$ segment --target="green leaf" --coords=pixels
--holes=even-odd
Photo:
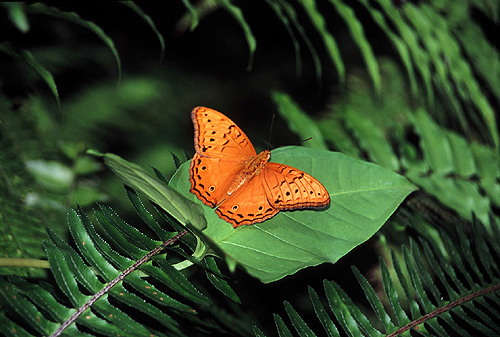
[[[135,164],[129,162],[113,154],[103,154],[105,164],[128,185],[143,193],[152,201],[161,207],[170,214],[178,221],[186,226],[191,225],[200,230],[206,228],[206,221],[202,214],[202,208],[198,205],[186,199],[176,191],[166,186],[158,180],[148,175],[142,168]]]
[[[465,219],[471,219],[473,211],[483,221],[487,220],[490,209],[490,204],[489,199],[480,194],[478,187],[474,182],[466,180],[457,180],[452,178],[439,176],[438,175],[424,176],[408,171],[407,176],[409,179],[427,192],[437,197],[440,202],[456,211]]]
[[[174,162],[176,170],[177,169],[182,165],[180,164],[182,164],[179,158],[172,152],[171,151],[172,158]]]
[[[268,6],[270,6],[287,31],[293,44],[295,53],[296,61],[296,72],[297,76],[300,76],[302,70],[301,70],[300,45],[294,32],[290,24],[290,19],[285,15],[283,6],[276,1],[270,0],[265,0]]]
[[[0,51],[18,60],[23,62],[33,69],[43,80],[48,86],[52,92],[58,103],[60,106],[59,96],[57,86],[53,77],[51,73],[41,64],[37,61],[33,55],[29,51],[25,50],[16,51],[10,43],[6,42],[2,42],[0,45]]]
[[[189,12],[191,16],[191,25],[190,30],[193,31],[198,26],[199,22],[199,17],[198,13],[191,3],[190,0],[182,0],[183,3],[186,8]]]
[[[475,76],[470,63],[463,55],[463,50],[456,39],[456,35],[448,31],[449,27],[449,23],[443,16],[438,14],[428,6],[424,5],[416,11],[419,17],[427,16],[428,20],[434,27],[438,45],[441,47],[441,55],[446,52],[446,65],[449,69],[450,76],[454,82],[455,86],[453,93],[456,93],[466,105],[472,104],[482,116],[484,123],[482,126],[488,128],[490,139],[498,152],[500,144],[498,129],[497,118],[494,109],[488,100]],[[465,128],[467,128],[466,120],[461,120]],[[475,115],[477,111],[470,109],[470,113]],[[410,10],[415,7],[411,6],[406,7]],[[445,62],[441,57],[440,61]]]
[[[144,12],[141,8],[132,1],[122,1],[118,2],[128,7],[138,14],[150,27],[154,32],[158,39],[161,47],[160,58],[160,62],[162,62],[164,58],[165,50],[165,42],[162,34],[160,33],[151,17]]]
[[[31,337],[34,336],[30,333],[29,333],[19,325],[8,319],[3,315],[1,316],[0,317],[0,334],[1,334],[6,337]],[[1,290],[0,292],[0,297],[1,295]],[[264,335],[261,336],[265,337]]]
[[[151,239],[146,235],[134,227],[130,225],[124,221],[110,208],[106,206],[100,205],[100,210],[107,221],[114,225],[106,230],[108,231],[112,230],[117,231],[117,235],[123,236],[126,242],[133,243],[139,248],[144,251],[152,250],[158,246],[159,242]],[[113,232],[109,233],[113,235]],[[140,256],[134,256],[137,258]]]
[[[316,336],[312,330],[311,330],[289,302],[285,301],[284,303],[286,311],[291,321],[297,332],[300,337],[314,337]]]
[[[261,329],[256,326],[253,326],[253,331],[255,336],[258,337],[266,337],[266,336]]]
[[[241,27],[243,29],[249,50],[249,60],[247,70],[251,70],[253,63],[254,56],[257,44],[257,42],[252,32],[250,27],[246,21],[240,8],[232,4],[230,0],[217,0],[218,3],[229,13],[234,17]]]
[[[106,253],[108,252],[99,251],[97,247],[97,243],[93,240],[91,230],[94,231],[93,226],[90,221],[82,211],[78,213],[71,209],[68,213],[68,220],[70,232],[80,253],[83,257],[91,266],[97,270],[106,283],[117,277],[120,272],[108,260],[103,258],[103,256],[109,258]]]
[[[207,277],[214,287],[220,291],[225,295],[232,300],[237,303],[241,303],[241,301],[236,293],[230,286],[228,282],[214,273],[220,274],[220,271],[214,258],[209,256],[209,257],[204,258],[203,262],[209,270],[206,270]]]
[[[353,271],[364,292],[364,293],[376,315],[384,327],[385,332],[391,331],[396,327],[391,321],[391,319],[375,291],[368,281],[359,271],[355,266],[352,266]]]
[[[204,295],[199,292],[186,278],[181,272],[176,270],[165,261],[156,259],[155,261],[161,268],[150,265],[143,265],[139,268],[149,275],[162,282],[171,289],[177,292],[186,298],[196,303],[204,305],[210,305],[211,301]]]
[[[126,192],[129,199],[134,207],[134,208],[144,222],[161,240],[165,241],[169,239],[173,234],[167,231],[159,225],[151,213],[147,210],[142,201],[139,197],[134,191],[127,187],[126,188]]]
[[[338,13],[344,20],[354,41],[360,50],[368,71],[368,73],[372,81],[374,87],[377,94],[380,94],[381,90],[381,78],[377,61],[371,46],[366,37],[361,23],[355,14],[353,9],[339,0],[330,0],[330,2],[335,8]]]
[[[77,24],[89,30],[99,37],[108,47],[112,52],[116,62],[118,70],[118,82],[122,81],[121,80],[121,61],[117,50],[112,39],[102,30],[99,26],[92,22],[84,19],[80,17],[80,15],[75,12],[65,12],[55,7],[50,7],[42,3],[38,2],[25,7],[30,12],[42,14],[58,18],[72,22]]]
[[[402,177],[373,164],[357,160],[339,153],[296,147],[285,147],[272,151],[272,160],[295,167],[313,175],[328,189],[332,200],[331,206],[325,210],[303,210],[291,212],[281,212],[273,218],[260,224],[240,227],[236,229],[217,216],[213,209],[203,206],[203,210],[209,224],[203,232],[214,243],[231,259],[239,263],[252,275],[265,282],[272,282],[308,266],[313,266],[325,262],[335,262],[355,247],[370,238],[385,222],[409,193],[415,190],[415,186]],[[190,187],[188,176],[189,163],[184,163],[171,179],[170,186],[194,202],[201,203],[195,196],[189,193]]]
[[[288,328],[283,320],[279,315],[275,314],[274,315],[274,320],[280,337],[293,337],[292,333],[291,332]]]
[[[313,288],[309,286],[308,288],[309,296],[311,300],[316,314],[326,332],[329,337],[338,337],[339,333],[335,325],[325,309],[319,297],[316,292]]]
[[[434,95],[435,95],[432,85],[432,77],[430,61],[427,51],[422,48],[418,39],[418,35],[403,17],[399,8],[395,6],[393,2],[389,0],[377,0],[376,2],[381,8],[386,17],[389,22],[388,24],[394,26],[401,37],[403,42],[408,48],[411,54],[413,63],[419,72],[424,85],[428,101],[433,104],[435,99]]]
[[[300,2],[309,18],[311,22],[320,35],[331,60],[335,67],[338,73],[339,79],[342,84],[345,82],[345,67],[343,62],[340,56],[340,54],[335,38],[329,33],[327,29],[325,20],[321,12],[317,9],[315,0],[305,0]]]
[[[35,160],[28,160],[26,163],[26,168],[42,186],[49,190],[59,192],[66,192],[71,186],[75,177],[74,172],[70,168],[63,164],[55,161]]]
[[[10,21],[15,25],[20,32],[25,33],[29,32],[30,26],[24,10],[24,3],[18,2],[7,2],[3,4],[7,9]]]
[[[343,329],[347,332],[350,337],[362,336],[362,329],[369,332],[369,336],[381,336],[380,332],[373,328],[369,322],[359,309],[352,305],[352,301],[335,282],[324,280],[323,283],[325,292],[330,308]]]
[[[42,335],[46,335],[50,331],[57,329],[58,324],[44,319],[39,319],[44,316],[32,303],[25,298],[21,296],[13,286],[3,279],[0,279],[0,298],[3,307],[5,305],[8,309],[28,323],[35,330]]]
[[[452,154],[450,146],[446,138],[442,136],[442,129],[436,124],[432,120],[429,116],[423,109],[419,109],[414,115],[414,123],[417,131],[421,138],[420,142],[424,153],[425,159],[429,166],[435,173],[443,175],[450,173],[453,169],[453,160],[451,156]]]
[[[485,190],[487,195],[495,205],[500,206],[500,184],[498,180],[500,176],[500,157],[496,151],[492,148],[473,142],[471,145],[471,149],[480,178],[480,186]],[[483,216],[479,217],[483,223],[486,223]]]
[[[477,172],[476,167],[472,153],[471,149],[464,138],[452,132],[446,132],[446,136],[449,143],[452,156],[453,162],[454,171],[458,174],[463,177],[469,177],[473,175]]]
[[[398,293],[391,279],[389,271],[387,266],[384,260],[381,258],[379,259],[380,263],[383,283],[385,293],[390,304],[391,308],[396,320],[395,323],[398,327],[409,323],[410,321],[404,310],[402,309]]]
[[[411,59],[411,55],[408,47],[402,39],[395,34],[394,34],[382,12],[369,4],[371,3],[367,0],[362,0],[358,1],[367,9],[367,11],[372,17],[374,21],[382,30],[392,42],[397,51],[398,52],[402,62],[406,69],[410,82],[412,96],[416,97],[418,92],[417,82],[414,67]]]
[[[463,20],[458,28],[458,34],[454,34],[458,38],[463,49],[469,60],[474,60],[471,64],[475,71],[474,73],[482,77],[482,78],[490,88],[492,94],[495,94],[497,99],[500,99],[500,83],[497,78],[500,78],[500,67],[498,66],[500,62],[500,52],[489,41],[480,25],[478,25],[472,17],[468,20]]]
[[[272,95],[274,101],[278,108],[278,110],[283,119],[287,122],[290,129],[302,138],[301,143],[307,147],[321,149],[327,149],[322,133],[316,123],[304,112],[300,108],[291,98],[290,96],[284,93],[275,91]]]
[[[63,322],[65,317],[71,316],[76,310],[68,308],[59,303],[49,292],[38,285],[29,282],[19,277],[9,277],[8,279],[11,284],[15,286],[18,291],[31,301],[39,308],[43,308],[50,320],[54,320],[59,323]]]
[[[317,81],[321,80],[322,74],[322,70],[321,61],[317,52],[314,46],[304,28],[299,22],[297,12],[293,6],[285,1],[281,1],[280,4],[283,10],[291,21],[291,22],[302,38],[311,54],[315,67]]]
[[[74,307],[79,307],[85,303],[90,297],[83,294],[79,291],[77,283],[67,264],[66,265],[63,253],[52,243],[44,242],[44,248],[47,254],[53,275],[59,287],[69,300]]]
[[[392,171],[399,171],[399,163],[397,157],[392,149],[391,145],[384,134],[381,128],[376,125],[374,121],[354,111],[350,106],[345,111],[345,121],[346,125],[358,139],[360,147],[367,151],[371,160],[375,163],[383,167]]]
[[[380,256],[385,293],[393,314],[397,319],[392,321],[378,296],[381,292],[376,292],[365,277],[352,265],[354,273],[364,291],[372,310],[365,315],[359,305],[351,299],[339,285],[333,281],[324,280],[323,284],[327,301],[345,335],[352,337],[367,336],[371,337],[394,336],[462,336],[466,337],[479,336],[497,336],[500,331],[498,321],[499,313],[496,304],[500,287],[498,269],[498,251],[497,244],[500,233],[498,225],[493,221],[488,227],[493,229],[493,233],[475,218],[472,231],[461,226],[454,226],[452,236],[441,232],[439,237],[419,238],[420,244],[410,239],[410,249],[402,246],[402,258],[406,271],[401,270],[399,259],[391,250],[392,264],[396,272],[394,284],[390,278],[390,270]],[[331,323],[336,328],[325,311],[317,294],[309,287],[309,293],[318,318]],[[411,312],[411,318],[407,317],[395,286],[398,281],[407,297]],[[371,319],[377,317],[383,321],[372,325]],[[292,319],[302,320],[298,313],[294,311]],[[275,321],[284,325],[279,316],[275,315]],[[319,304],[323,313],[319,314],[316,308]],[[462,281],[465,277],[468,284],[464,288]],[[384,326],[384,333],[378,330]],[[278,325],[280,336],[282,327]],[[360,294],[354,293],[357,299]],[[447,221],[448,226],[454,224]],[[422,248],[426,255],[421,254]]]

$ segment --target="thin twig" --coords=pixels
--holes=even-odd
[[[69,319],[62,323],[60,327],[49,337],[54,337],[58,336],[70,325],[84,312],[101,297],[105,294],[114,286],[119,282],[123,280],[124,278],[138,267],[160,252],[163,248],[173,243],[188,233],[189,231],[185,230],[180,232],[151,251],[125,270],[117,277],[110,282],[90,299],[90,300],[80,307]]]

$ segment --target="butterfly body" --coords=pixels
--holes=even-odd
[[[330,202],[330,197],[324,186],[314,178],[306,173],[287,165],[269,162],[270,152],[266,150],[257,154],[249,139],[238,126],[222,113],[209,108],[197,107],[192,112],[192,118],[195,129],[195,147],[196,153],[191,162],[190,171],[191,193],[195,194],[203,203],[213,208],[221,218],[230,223],[235,227],[262,222],[276,215],[281,210],[290,210],[304,208],[318,208],[327,206]]]
[[[265,150],[255,156],[251,158],[245,162],[244,167],[238,174],[228,190],[226,194],[230,195],[236,191],[240,186],[254,177],[261,174],[263,169],[270,158],[270,151]]]

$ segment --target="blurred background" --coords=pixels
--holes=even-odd
[[[162,2],[13,2],[0,4],[0,252],[3,257],[44,258],[41,241],[46,238],[44,227],[52,228],[61,236],[67,238],[66,210],[77,205],[88,211],[98,202],[109,205],[128,222],[136,224],[138,218],[125,195],[122,182],[102,165],[101,161],[84,153],[89,149],[114,153],[147,169],[154,167],[169,176],[176,171],[172,154],[184,161],[193,155],[193,128],[189,112],[199,105],[219,110],[235,121],[249,136],[257,150],[288,145],[301,145],[338,151],[370,161],[406,176],[424,191],[414,196],[406,212],[381,233],[392,245],[407,241],[408,232],[402,233],[403,220],[427,204],[437,205],[456,218],[470,220],[473,211],[482,220],[498,214],[499,198],[498,148],[498,111],[500,99],[500,67],[498,29],[499,1],[391,1],[387,0],[327,1],[268,1],[186,0]],[[236,277],[244,304],[263,322],[272,322],[271,311],[283,311],[282,302],[293,294],[295,306],[308,309],[306,285],[321,285],[323,278],[334,278],[348,289],[354,279],[349,266],[355,263],[363,273],[370,273],[382,246],[379,235],[333,266],[320,266],[266,287],[238,271]],[[44,278],[41,269],[7,268],[3,273]],[[432,232],[424,225],[410,228],[409,233]],[[261,315],[262,301],[272,301]],[[379,280],[375,270],[373,282]]]

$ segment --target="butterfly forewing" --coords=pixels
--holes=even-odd
[[[227,197],[224,201],[216,210],[217,213],[221,218],[230,223],[235,227],[242,225],[248,225],[265,221],[277,214],[279,210],[271,206],[265,192],[265,187],[262,183],[260,176],[256,176],[243,185],[234,193]]]
[[[232,183],[235,179],[237,174],[242,170],[243,164],[238,161],[225,161],[215,158],[204,157],[198,154],[195,154],[191,162],[190,169],[190,176],[191,188],[190,192],[195,194],[203,203],[211,207],[215,207],[227,197],[227,191]]]
[[[195,149],[198,154],[209,157],[225,159],[234,159],[242,161],[248,160],[251,157],[256,155],[255,149],[246,135],[232,120],[215,110],[203,107],[197,107],[192,112],[192,118],[195,129]]]
[[[304,208],[315,208],[327,206],[330,202],[330,197],[328,192],[320,182],[308,174],[292,167],[282,164],[268,162],[265,167],[263,172],[267,198],[273,207],[279,210],[290,210]]]

